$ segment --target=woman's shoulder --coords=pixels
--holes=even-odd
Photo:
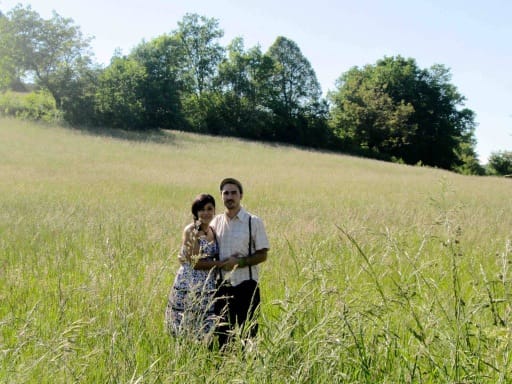
[[[195,228],[195,224],[196,223],[192,222],[190,223],[185,226],[185,230],[191,230]]]

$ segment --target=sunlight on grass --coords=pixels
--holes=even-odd
[[[508,179],[463,176],[440,170],[392,164],[340,155],[173,131],[152,137],[116,132],[99,134],[0,118],[0,382],[13,383],[183,382],[306,383],[356,382],[363,383],[443,383],[450,382],[507,383],[512,375],[511,276],[512,183]],[[178,266],[176,255],[183,227],[190,221],[190,201],[201,191],[215,195],[219,211],[223,210],[217,184],[226,176],[238,177],[245,186],[244,206],[264,219],[271,244],[269,259],[262,267],[262,295],[261,332],[255,344],[220,355],[191,340],[173,339],[165,333],[163,319],[167,295]]]

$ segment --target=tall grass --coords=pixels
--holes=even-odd
[[[511,276],[512,183],[508,179],[462,176],[435,169],[404,166],[333,154],[176,132],[147,136],[118,132],[95,134],[1,118],[0,131],[0,382],[13,383],[177,383],[337,383],[507,383],[512,381]],[[163,320],[167,295],[178,266],[176,255],[183,227],[189,222],[191,200],[203,190],[218,196],[218,182],[227,175],[239,178],[245,184],[244,206],[264,219],[271,242],[270,258],[262,266],[262,303],[259,336],[250,346],[236,343],[228,353],[213,352],[195,340],[168,337]]]

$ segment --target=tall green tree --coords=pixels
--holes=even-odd
[[[352,68],[338,80],[338,91],[329,94],[333,107],[331,113],[331,121],[335,132],[347,145],[364,153],[369,153],[376,157],[399,154],[403,148],[410,144],[411,137],[416,134],[417,126],[410,118],[414,112],[414,107],[403,99],[397,100],[387,93],[387,83],[382,84],[381,77],[375,76],[371,67],[367,66],[364,70]]]
[[[192,129],[199,132],[208,132],[208,121],[214,107],[212,93],[214,93],[214,79],[217,74],[218,66],[224,56],[224,49],[220,43],[220,39],[224,33],[219,27],[218,20],[188,12],[178,24],[178,29],[171,34],[179,43],[183,60],[182,69],[180,73],[180,80],[184,86],[184,90],[181,96],[182,104],[185,116]]]
[[[20,4],[7,13],[8,24],[9,52],[11,63],[14,67],[16,76],[21,80],[35,81],[37,85],[49,91],[56,101],[59,108],[62,104],[63,99],[71,91],[66,87],[77,75],[77,66],[82,66],[91,62],[90,45],[90,38],[84,37],[79,27],[75,25],[72,19],[63,17],[54,12],[51,19],[45,20],[29,6],[24,7]]]
[[[272,75],[268,80],[270,89],[267,107],[271,109],[275,116],[274,131],[275,139],[288,142],[302,144],[310,144],[312,140],[318,137],[318,132],[314,132],[309,122],[319,119],[325,119],[327,111],[327,105],[321,101],[321,88],[311,65],[303,55],[297,44],[289,39],[279,36],[265,54],[274,62]]]
[[[213,133],[219,133],[258,139],[264,139],[268,137],[272,118],[272,113],[265,105],[267,91],[265,87],[272,73],[273,65],[271,58],[263,54],[259,46],[254,47],[245,51],[243,39],[239,37],[233,40],[227,47],[228,56],[219,64],[219,71],[216,81],[218,94],[217,101],[217,122],[218,131]]]
[[[337,83],[337,89],[328,96],[331,102],[331,125],[337,135],[353,147],[360,149],[373,156],[386,159],[397,158],[409,164],[421,163],[446,169],[459,169],[467,162],[476,162],[476,155],[474,148],[474,112],[463,107],[465,99],[451,82],[450,70],[441,65],[435,65],[428,69],[419,68],[414,59],[398,57],[386,57],[375,64],[360,68],[354,67],[340,77]]]
[[[145,115],[146,107],[141,89],[147,77],[146,68],[136,60],[132,58],[124,57],[113,57],[109,66],[99,76],[97,92],[95,96],[96,109],[98,116],[99,122],[104,125],[117,128],[132,129],[142,129],[147,128],[145,125]]]
[[[181,96],[184,92],[184,85],[180,75],[186,58],[183,56],[179,41],[173,36],[165,34],[147,42],[142,42],[131,52],[130,56],[144,67],[146,75],[142,84],[138,85],[145,108],[145,123],[147,127],[185,129],[185,122],[182,110]]]
[[[279,36],[268,50],[267,55],[273,59],[275,63],[274,72],[272,77],[273,93],[274,102],[279,105],[288,116],[292,117],[297,115],[305,108],[318,101],[321,95],[321,89],[315,73],[309,61],[303,56],[301,51],[297,44],[291,40],[281,36]]]
[[[224,34],[223,30],[219,28],[218,20],[194,14],[188,13],[183,18],[178,24],[178,29],[174,32],[174,36],[179,40],[182,51],[183,59],[182,75],[184,84],[188,86],[190,91],[198,95],[205,91],[212,90],[213,80],[217,73],[218,66],[224,55],[224,48],[221,46],[220,41]]]
[[[100,66],[92,65],[87,59],[86,61],[76,61],[73,71],[68,71],[66,76],[60,76],[55,78],[55,84],[61,90],[60,109],[62,111],[64,120],[73,125],[93,126],[98,124],[98,119],[96,113],[96,95],[99,84],[99,78],[104,70]]]

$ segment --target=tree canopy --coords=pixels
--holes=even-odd
[[[201,95],[204,91],[211,90],[213,84],[213,80],[217,72],[218,66],[224,55],[224,50],[219,41],[224,33],[219,27],[218,20],[189,13],[183,17],[182,22],[178,22],[178,29],[173,33],[179,42],[182,50],[183,64],[183,72],[184,83],[190,86],[189,90],[197,95]]]
[[[420,163],[447,169],[455,169],[465,162],[461,155],[476,157],[475,153],[470,151],[474,142],[474,113],[463,106],[465,99],[450,82],[451,78],[449,70],[442,65],[435,65],[428,69],[420,69],[413,58],[406,59],[398,56],[381,59],[374,65],[367,65],[362,68],[354,67],[340,77],[337,83],[337,89],[329,95],[332,104],[331,123],[337,135],[353,148],[363,149],[369,155],[385,159],[398,159],[408,164]]]
[[[216,81],[216,94],[217,124],[214,128],[214,132],[224,134],[246,137],[256,139],[267,139],[271,136],[272,114],[267,105],[268,95],[268,80],[271,75],[274,63],[271,58],[263,54],[259,46],[245,50],[243,38],[237,37],[227,46],[227,55],[219,65],[219,71]]]
[[[502,150],[504,151],[499,151],[493,152],[489,158],[489,162],[488,166],[491,174],[496,175],[512,175],[512,151]]]
[[[274,138],[281,141],[303,144],[307,144],[315,140],[317,126],[311,123],[311,118],[321,120],[325,118],[323,106],[320,100],[321,94],[321,88],[311,64],[303,55],[297,44],[292,40],[279,36],[268,50],[267,54],[272,60],[274,64],[272,73],[269,79],[269,99],[268,106],[274,113],[277,123],[274,130]]]
[[[84,37],[79,27],[75,25],[72,19],[62,17],[55,12],[51,19],[45,20],[29,6],[24,7],[20,4],[7,13],[6,18],[0,23],[1,33],[0,57],[9,57],[8,64],[2,59],[3,64],[10,72],[11,80],[20,83],[27,78],[32,79],[40,86],[50,91],[59,106],[61,106],[63,99],[70,90],[65,86],[77,77],[77,68],[90,63],[89,49],[90,38]]]

